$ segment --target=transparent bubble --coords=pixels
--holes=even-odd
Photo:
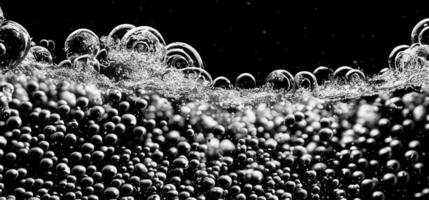
[[[292,87],[291,80],[287,75],[285,72],[289,73],[285,70],[281,70],[281,69],[279,70],[275,70],[273,71],[266,77],[265,84],[267,86],[277,90],[279,89],[283,89],[288,90]]]
[[[48,40],[46,39],[42,39],[41,41],[40,39],[39,45],[46,48],[48,47]]]
[[[57,66],[60,68],[71,68],[72,66],[72,62],[71,61],[66,59],[66,60],[61,61]]]
[[[51,54],[49,50],[44,47],[40,46],[34,46],[30,48],[30,53],[33,57],[36,62],[46,63],[47,64],[51,64],[53,63],[53,59]]]
[[[364,80],[366,77],[364,73],[360,70],[356,69],[351,69],[353,70],[349,70],[346,75],[346,79],[350,82],[358,82],[360,80]]]
[[[256,86],[256,80],[252,74],[248,73],[242,73],[237,77],[235,82],[235,86],[240,89],[248,89],[255,88]]]
[[[67,38],[64,46],[67,58],[70,59],[73,57],[76,57],[88,54],[89,55],[95,56],[98,51],[99,51],[100,47],[100,42],[99,38],[95,33],[90,30],[86,29],[78,29],[71,33]]]
[[[54,52],[56,47],[56,45],[54,41],[52,40],[48,40],[47,49],[52,52]]]
[[[299,88],[303,88],[312,90],[316,88],[317,86],[317,79],[311,72],[305,71],[301,71],[296,74],[294,78],[296,86]]]
[[[203,62],[201,57],[197,51],[194,48],[188,44],[181,42],[173,42],[175,43],[171,43],[166,47],[167,51],[166,60],[168,66],[170,67],[179,68],[177,69],[188,67],[196,67],[203,68]]]
[[[136,27],[128,31],[123,37],[121,41],[122,47],[129,50],[132,50],[143,53],[153,53],[160,52],[165,46],[165,42],[160,33],[151,27],[147,26],[139,26],[141,27]]]
[[[352,68],[348,66],[343,66],[338,68],[334,71],[333,76],[333,78],[336,79],[344,81],[347,79],[345,77],[348,71],[352,70]]]
[[[400,45],[396,47],[391,51],[391,52],[388,59],[388,63],[390,68],[396,68],[399,66],[396,66],[395,61],[395,59],[398,53],[403,51],[409,48],[409,45]]]
[[[395,66],[396,66],[398,70],[402,71],[405,68],[411,65],[415,59],[414,58],[410,51],[400,51],[395,58]]]
[[[131,24],[121,24],[112,29],[107,38],[107,44],[110,46],[117,46],[121,41],[124,35],[130,30],[134,28],[135,28],[135,26]]]
[[[426,60],[428,60],[429,58],[429,45],[420,44],[418,45],[417,45],[411,49],[410,49],[413,54]]]
[[[100,69],[100,64],[97,59],[90,55],[81,55],[83,56],[76,57],[73,61],[73,65],[74,67],[79,69],[84,68],[92,69],[98,71],[99,73]]]
[[[424,27],[426,28],[423,28],[419,34],[418,39],[419,43],[422,44],[427,44],[425,45],[429,44],[429,27]]]
[[[414,27],[411,33],[411,44],[413,44],[419,42],[419,36],[422,30],[426,27],[428,27],[429,23],[429,18],[426,18],[417,23]]]
[[[313,73],[317,79],[319,85],[320,85],[327,81],[331,79],[333,75],[333,71],[332,69],[325,66],[318,66],[313,72]]]
[[[19,24],[15,22],[11,21],[5,21],[0,27],[0,45],[1,43],[0,49],[3,49],[0,57],[0,68],[7,67],[13,67],[19,64],[26,56],[30,49],[31,45],[31,40],[29,34],[26,29]]]
[[[190,79],[193,79],[202,81],[204,83],[210,84],[214,81],[213,80],[210,74],[205,70],[201,68],[193,67],[189,67],[181,69],[182,72],[185,76],[186,77]]]
[[[214,80],[212,85],[214,85],[212,86],[216,88],[231,89],[232,87],[232,85],[229,79],[223,76],[220,76],[215,79]]]

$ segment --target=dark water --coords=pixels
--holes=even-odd
[[[45,38],[54,39],[61,48],[67,35],[77,28],[87,27],[100,35],[106,35],[115,26],[121,23],[152,26],[162,33],[167,42],[182,41],[190,44],[196,48],[202,56],[208,70],[213,76],[224,75],[233,80],[240,72],[251,72],[260,81],[271,71],[278,68],[285,68],[293,73],[303,70],[312,70],[321,64],[334,68],[345,65],[362,68],[366,73],[375,72],[387,66],[386,59],[391,49],[400,44],[409,43],[409,37],[412,27],[421,19],[429,16],[429,8],[416,4],[377,5],[364,3],[359,4],[349,3],[336,4],[316,3],[307,3],[306,5],[286,4],[282,1],[204,0],[171,1],[167,0],[147,1],[80,1],[2,1],[0,4],[7,18],[15,20],[27,28],[35,41]]]

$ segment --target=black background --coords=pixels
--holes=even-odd
[[[393,3],[376,5],[367,3],[358,4],[349,2],[339,4],[306,2],[306,5],[285,4],[286,1],[220,0],[158,0],[126,1],[122,0],[102,1],[36,1],[2,0],[0,4],[7,18],[18,22],[26,27],[35,41],[45,38],[55,40],[58,47],[62,48],[65,39],[69,33],[78,28],[88,28],[100,35],[107,35],[112,28],[121,23],[131,23],[135,25],[149,25],[159,30],[167,42],[182,41],[190,44],[196,48],[205,62],[207,71],[214,77],[221,75],[233,79],[242,72],[251,72],[260,81],[271,71],[278,68],[284,68],[294,73],[303,70],[312,70],[318,66],[323,65],[334,68],[344,65],[362,68],[366,73],[374,73],[387,66],[386,61],[391,49],[400,44],[408,44],[410,40],[410,33],[414,25],[420,20],[429,16],[428,8],[418,4],[408,3]]]

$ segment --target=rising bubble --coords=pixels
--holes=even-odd
[[[212,85],[214,85],[212,86],[216,88],[231,89],[232,87],[232,85],[229,79],[223,76],[218,76],[220,77],[215,78]]]
[[[313,72],[313,73],[317,79],[319,85],[323,84],[324,82],[329,80],[331,79],[333,74],[333,70],[327,67],[323,66],[318,66]]]
[[[7,67],[13,67],[19,64],[25,57],[29,51],[31,44],[31,40],[29,34],[26,29],[19,24],[15,22],[11,21],[4,21],[0,27],[0,45],[1,43],[0,50],[0,68]]]
[[[305,71],[301,71],[296,74],[294,78],[296,86],[299,88],[303,88],[312,90],[316,88],[317,86],[317,79],[311,72]]]
[[[391,51],[390,55],[389,53],[388,63],[390,68],[396,68],[399,66],[397,66],[395,61],[396,57],[398,54],[399,53],[409,48],[409,45],[400,45],[396,47]]]
[[[426,27],[428,27],[429,23],[429,18],[426,18],[417,23],[414,27],[411,33],[411,44],[417,43],[419,40],[419,36],[422,30]]]
[[[235,82],[235,86],[240,89],[248,89],[255,88],[256,86],[256,80],[252,74],[248,73],[242,73],[237,77]]]
[[[203,68],[203,62],[201,57],[197,51],[190,45],[182,42],[173,42],[175,43],[171,43],[166,47],[167,51],[166,60],[168,66],[178,68],[178,69],[188,67],[196,67]]]
[[[67,38],[65,42],[64,49],[65,47],[66,56],[69,60],[72,57],[76,57],[88,54],[89,55],[95,56],[99,50],[100,48],[100,42],[99,38],[95,33],[90,30],[86,29],[78,29],[71,33]]]

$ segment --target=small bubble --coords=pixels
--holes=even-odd
[[[185,77],[192,79],[200,80],[204,82],[208,82],[208,84],[210,84],[214,81],[213,80],[210,74],[205,70],[201,68],[195,67],[186,67],[188,68],[184,68],[180,71],[185,74]]]
[[[88,54],[89,55],[95,56],[98,51],[99,51],[100,47],[100,41],[98,37],[95,33],[90,30],[86,29],[78,29],[71,33],[67,38],[64,46],[67,58],[70,59],[73,57],[76,57]]]
[[[107,45],[110,46],[116,46],[121,43],[120,42],[125,34],[130,30],[134,28],[135,28],[135,26],[131,24],[121,24],[112,29],[107,38]]]
[[[275,70],[268,74],[268,75],[265,81],[265,85],[272,88],[277,90],[279,89],[283,89],[288,90],[292,88],[292,85],[291,80],[288,76],[287,73],[290,73],[285,70]]]
[[[305,71],[301,71],[296,74],[294,78],[296,86],[299,88],[304,88],[312,90],[316,88],[317,86],[317,79],[311,72]]]
[[[348,66],[343,66],[338,68],[334,71],[333,76],[333,78],[336,79],[340,80],[345,81],[346,75],[348,71],[352,70],[352,68]]]
[[[313,72],[313,73],[316,77],[319,85],[323,84],[324,82],[329,80],[331,79],[333,74],[333,70],[329,68],[324,66],[319,66],[321,67],[317,67]]]
[[[11,21],[5,21],[0,28],[0,45],[1,43],[0,50],[0,67],[13,67],[19,64],[25,57],[28,53],[30,49],[31,44],[31,40],[29,34],[26,29],[19,24],[15,22]]]
[[[213,87],[217,88],[230,89],[232,88],[232,85],[229,79],[223,76],[218,76],[220,77],[215,78],[213,82]]]
[[[167,51],[166,60],[168,66],[170,67],[174,67],[179,69],[187,67],[196,67],[203,68],[203,62],[201,57],[197,51],[194,48],[188,44],[181,42],[173,42],[175,43],[171,43],[166,47]]]
[[[366,78],[364,73],[361,71],[357,69],[353,69],[349,71],[348,71],[346,75],[346,77],[347,81],[351,82],[355,82],[359,80],[364,80]]]
[[[397,55],[401,52],[409,48],[409,45],[400,45],[396,47],[391,51],[390,55],[389,53],[388,63],[390,68],[397,68],[400,66],[397,66],[395,60]]]
[[[237,77],[235,82],[235,86],[240,89],[248,89],[255,88],[256,86],[256,80],[252,74],[248,73],[242,73]]]
[[[411,33],[411,44],[413,44],[419,42],[419,36],[422,31],[425,27],[428,27],[429,23],[429,17],[418,22],[414,27]]]
[[[30,48],[30,53],[34,58],[36,62],[47,63],[47,64],[51,64],[53,63],[53,59],[51,54],[49,50],[44,47],[40,46],[34,46]]]

